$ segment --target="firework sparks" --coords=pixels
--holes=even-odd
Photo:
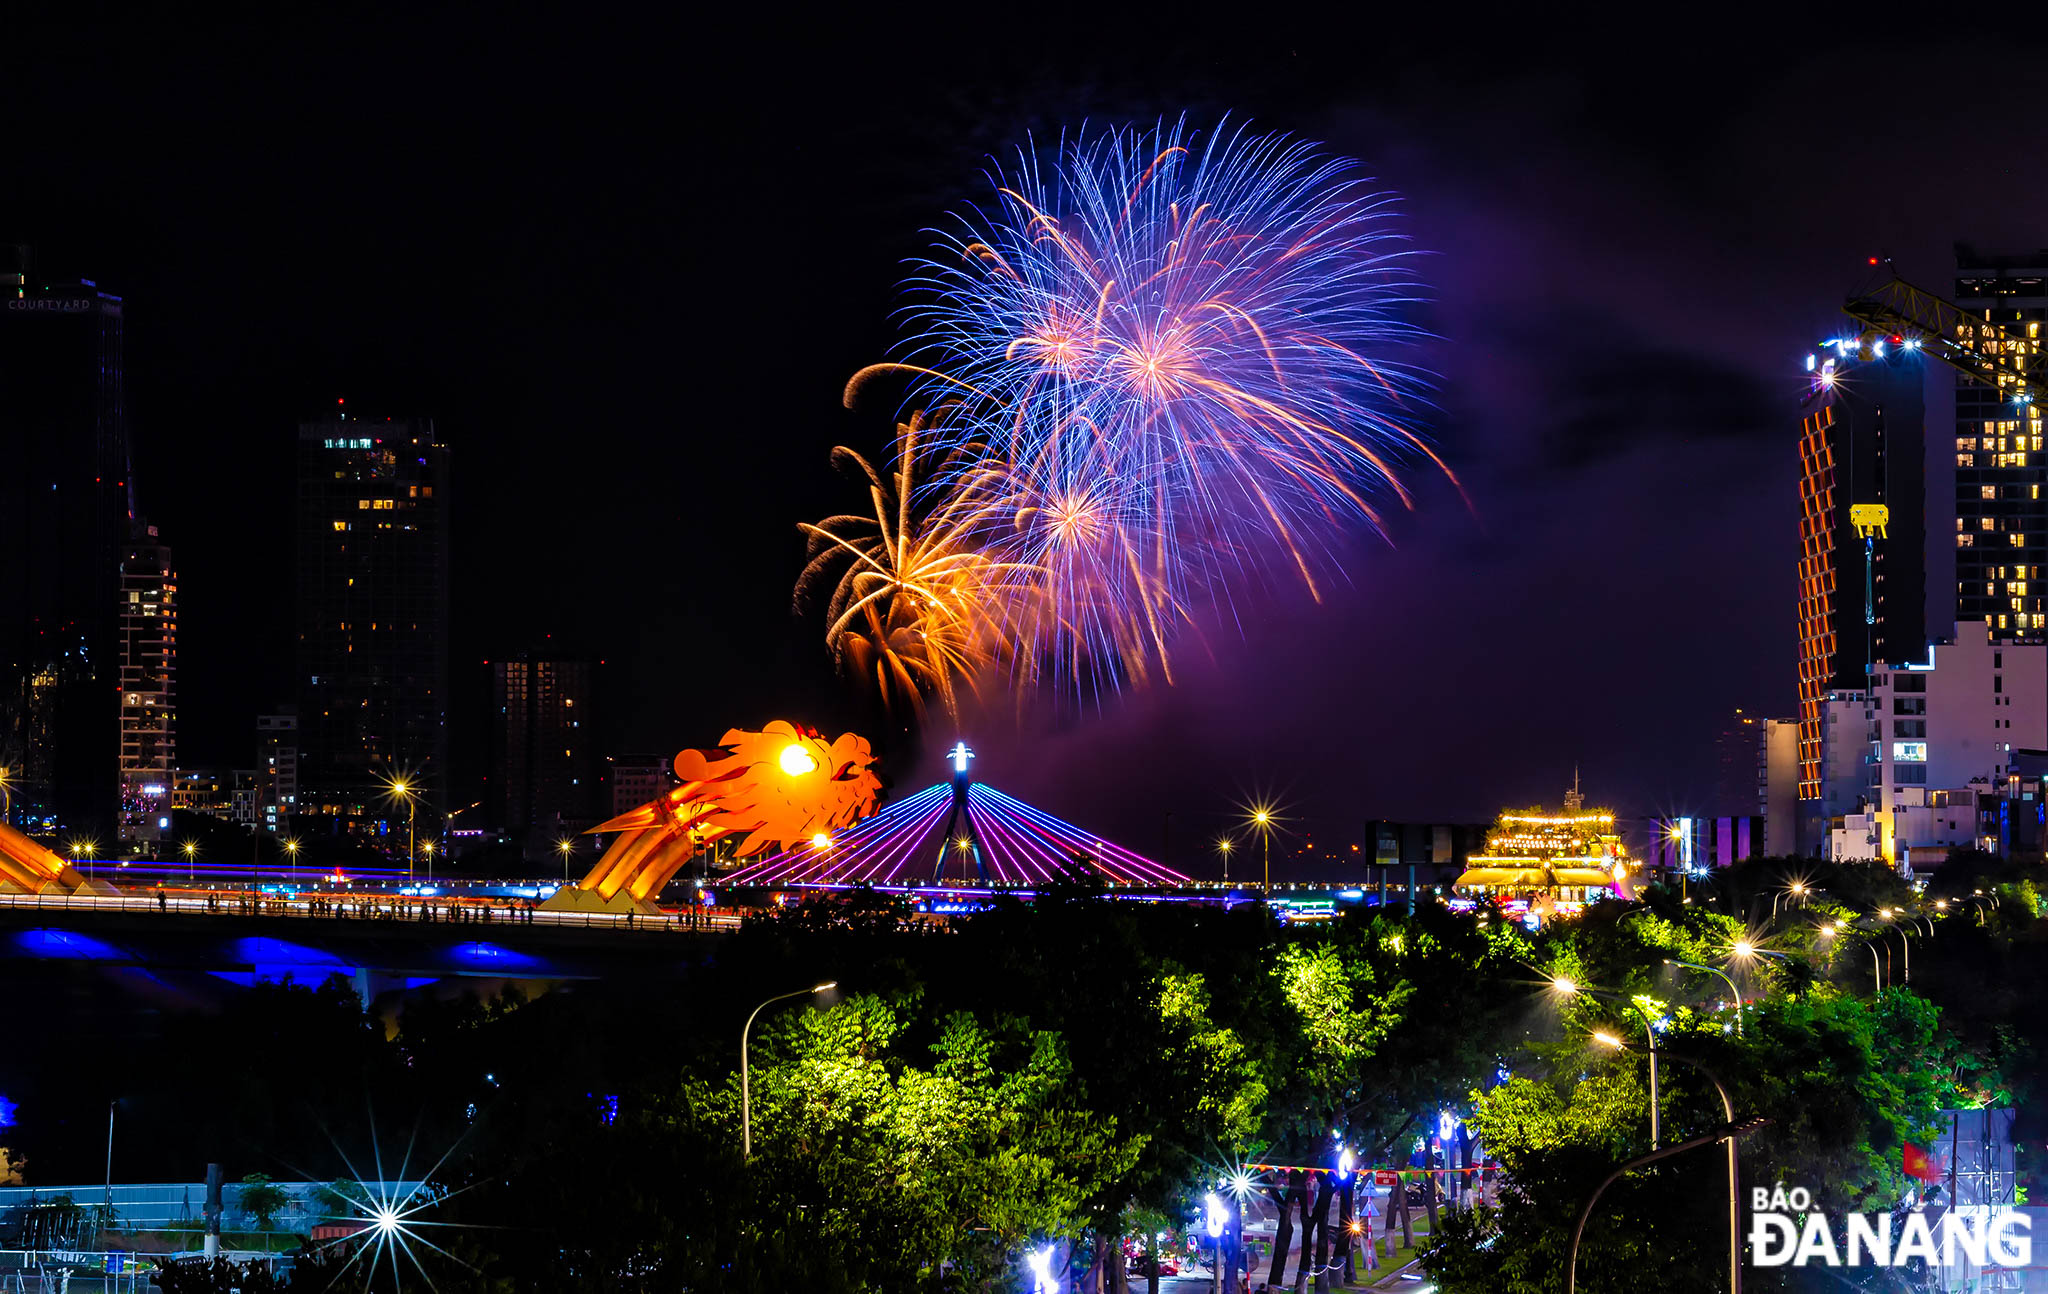
[[[1059,687],[1122,683],[1166,671],[1194,595],[1227,598],[1237,577],[1275,559],[1318,595],[1338,536],[1358,526],[1379,530],[1386,499],[1413,506],[1398,470],[1418,458],[1444,466],[1409,424],[1426,375],[1392,355],[1419,336],[1403,317],[1418,295],[1409,249],[1391,221],[1392,195],[1372,191],[1310,145],[1232,128],[1203,135],[1181,124],[1076,135],[1047,158],[1022,151],[1013,173],[995,175],[996,200],[968,216],[910,284],[919,297],[906,361],[863,369],[848,385],[848,402],[877,373],[907,374],[912,406],[953,408],[942,434],[954,457],[930,478],[938,497],[966,498],[945,536],[949,554],[977,551],[1006,571],[1029,571],[1041,597],[1019,604],[1009,639],[994,642],[1021,676],[1050,671]]]
[[[809,561],[796,589],[800,609],[829,581],[826,637],[846,672],[873,684],[887,706],[900,701],[922,716],[926,694],[936,695],[947,712],[957,715],[961,683],[973,689],[983,669],[1003,651],[1033,574],[1025,564],[993,556],[975,539],[987,506],[983,486],[995,477],[975,446],[947,445],[927,432],[926,414],[918,413],[899,427],[892,471],[885,476],[859,454],[844,447],[834,450],[834,463],[854,472],[868,487],[872,513],[840,515],[799,527],[810,539]],[[920,484],[931,475],[947,480],[947,490],[935,502],[920,498]]]

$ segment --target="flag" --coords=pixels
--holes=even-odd
[[[1907,1143],[1903,1149],[1903,1171],[1907,1176],[1929,1182],[1938,1182],[1945,1176],[1946,1168],[1940,1152]]]

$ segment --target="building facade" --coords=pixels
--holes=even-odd
[[[608,817],[617,817],[654,800],[679,783],[673,773],[671,760],[657,755],[623,755],[609,758],[609,768],[606,807]]]
[[[331,830],[389,831],[406,819],[406,807],[387,793],[397,778],[419,788],[429,811],[446,811],[440,799],[447,763],[448,494],[449,454],[426,419],[361,421],[338,415],[300,425],[298,442],[297,563],[298,806],[302,816],[316,816]]]
[[[1766,720],[1765,745],[1766,780],[1765,823],[1765,854],[1772,857],[1793,857],[1801,853],[1798,830],[1799,814],[1798,782],[1799,778],[1798,747],[1800,724],[1796,718]]]
[[[1958,246],[1954,303],[1991,325],[1963,324],[1959,338],[2003,369],[1997,386],[1977,381],[1957,380],[1955,395],[1956,511],[1956,620],[1982,623],[1998,641],[2048,642],[2048,591],[2042,567],[2048,563],[2048,500],[2041,497],[2048,478],[2048,448],[2044,448],[2041,404],[2016,371],[2040,365],[2042,328],[2048,312],[2048,250],[2021,256],[1986,256]]]
[[[1637,883],[1638,863],[1631,859],[1612,811],[1586,807],[1575,782],[1561,814],[1537,808],[1504,811],[1487,835],[1483,851],[1469,856],[1467,869],[1455,880],[1453,907],[1485,900],[1533,926],[1554,916],[1569,915],[1602,898],[1622,896]]]
[[[118,615],[119,572],[132,521],[123,356],[123,302],[88,280],[49,282],[35,274],[26,249],[0,245],[0,465],[0,689],[0,767],[8,770],[10,817],[17,826],[113,841],[120,818]]]
[[[1829,820],[1840,808],[1824,804],[1830,698],[1864,688],[1870,663],[1919,660],[1925,651],[1925,369],[1918,349],[1874,343],[1863,351],[1845,339],[1807,360],[1813,376],[1800,436],[1797,638],[1799,853],[1818,853],[1831,840]]]
[[[1980,842],[1979,798],[1997,796],[2012,774],[2014,750],[2048,747],[2048,646],[2001,641],[1980,623],[1957,624],[1955,641],[1934,645],[1922,663],[1879,667],[1872,672],[1867,713],[1867,807],[1860,823],[1849,824],[1841,857],[1870,857],[1905,868],[1928,868],[1939,862],[1949,849]]]
[[[156,526],[141,526],[121,562],[118,604],[120,663],[119,742],[120,817],[117,832],[124,851],[154,854],[169,828],[170,786],[176,763],[177,580],[169,547],[161,543]]]
[[[546,833],[551,838],[594,825],[600,805],[594,705],[596,666],[588,659],[539,653],[524,653],[492,663],[494,735],[490,780],[497,826],[514,834]]]
[[[1766,719],[1738,709],[1715,738],[1715,787],[1713,813],[1719,816],[1760,816],[1766,812],[1768,772],[1765,743]]]
[[[1767,855],[1767,818],[1759,813],[1710,817],[1678,817],[1643,820],[1638,828],[1641,838],[1640,855],[1644,863],[1658,874],[1668,876],[1683,870],[1694,876]]]
[[[293,817],[298,813],[298,777],[299,761],[297,717],[295,711],[257,716],[257,809],[261,827],[268,832],[290,831]]]

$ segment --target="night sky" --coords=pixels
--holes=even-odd
[[[165,22],[13,31],[0,84],[0,240],[34,243],[45,276],[84,275],[126,298],[130,419],[144,509],[176,550],[181,578],[181,763],[234,765],[253,756],[253,717],[290,693],[291,457],[297,420],[331,408],[432,416],[455,456],[456,712],[476,712],[485,658],[544,641],[605,658],[612,751],[671,750],[773,718],[874,728],[789,600],[804,548],[794,525],[857,502],[826,461],[834,443],[881,452],[891,409],[840,407],[845,377],[889,351],[902,261],[925,245],[919,231],[979,191],[982,158],[1069,124],[1231,114],[1326,142],[1399,191],[1437,300],[1424,315],[1441,384],[1430,428],[1476,505],[1418,474],[1418,511],[1348,554],[1349,581],[1316,605],[1294,587],[1255,590],[1189,648],[1179,685],[1019,722],[1008,699],[966,726],[991,781],[1151,852],[1169,811],[1181,864],[1233,800],[1264,791],[1334,844],[1368,818],[1485,820],[1504,803],[1557,799],[1579,764],[1589,794],[1631,815],[1704,808],[1715,731],[1732,708],[1791,714],[1799,363],[1881,252],[1914,281],[1945,288],[1955,239],[2010,252],[2048,246],[2039,49],[2003,31],[1891,40],[1884,25],[1573,36],[1457,25],[1435,30],[1062,25],[1048,12],[977,30],[954,18],[744,29],[698,21],[653,27],[480,8],[420,17]],[[936,761],[879,729],[898,787],[920,786]],[[1945,541],[1951,480],[1936,430],[1929,533]],[[1949,613],[1948,551],[1935,550],[1929,623]],[[1930,384],[1930,427],[1943,427],[1948,380]]]

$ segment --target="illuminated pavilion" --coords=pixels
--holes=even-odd
[[[949,753],[954,771],[951,781],[931,786],[836,834],[824,834],[753,863],[720,879],[724,886],[904,886],[1024,887],[1063,881],[1084,881],[1133,886],[1175,886],[1188,883],[1186,876],[978,781],[968,771],[973,752],[960,742]]]
[[[1616,829],[1612,810],[1585,807],[1576,776],[1563,813],[1553,814],[1538,808],[1504,811],[1487,836],[1485,853],[1468,858],[1468,869],[1454,882],[1454,893],[1467,900],[1493,899],[1513,910],[1542,916],[1573,913],[1601,896],[1621,896],[1623,881],[1635,867]]]

